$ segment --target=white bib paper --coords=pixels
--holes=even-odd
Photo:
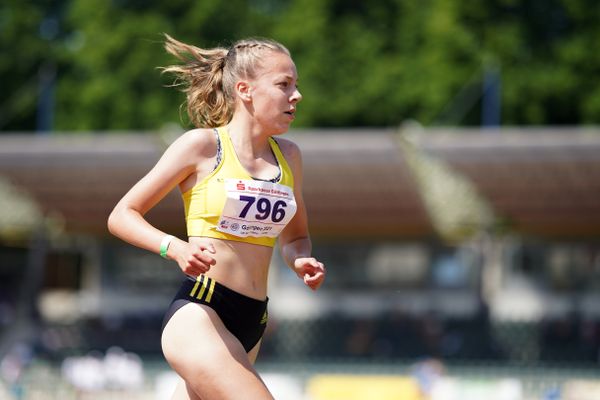
[[[297,207],[292,188],[276,183],[254,180],[225,179],[225,186],[227,197],[218,225],[216,229],[221,232],[241,237],[251,236],[256,237],[277,237],[295,214]]]

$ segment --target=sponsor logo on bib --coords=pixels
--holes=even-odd
[[[218,231],[242,237],[276,237],[293,217],[297,208],[292,188],[276,183],[262,181],[225,179],[226,200],[217,229]]]

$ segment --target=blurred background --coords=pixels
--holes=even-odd
[[[299,71],[302,100],[290,136],[303,149],[306,199],[316,257],[328,265],[328,280],[317,293],[309,292],[286,267],[276,252],[272,262],[269,325],[256,367],[278,400],[406,399],[411,400],[547,400],[600,399],[600,106],[600,6],[596,0],[497,0],[484,2],[452,0],[230,0],[37,0],[2,0],[0,14],[0,399],[168,399],[175,379],[159,350],[162,317],[182,277],[176,265],[109,236],[105,220],[117,200],[154,164],[168,145],[190,126],[180,106],[184,98],[156,68],[174,63],[162,50],[162,32],[201,47],[227,46],[241,37],[272,37],[289,47]],[[158,227],[185,239],[182,200],[173,192],[147,216]]]

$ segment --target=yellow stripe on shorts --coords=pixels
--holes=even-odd
[[[203,275],[201,281],[201,288],[197,296],[196,295],[197,299],[201,300],[207,287],[207,281],[211,279]],[[207,279],[204,279],[205,278]]]
[[[215,280],[210,280],[210,287],[208,291],[208,293],[205,300],[207,302],[205,303],[210,303],[214,290],[215,284]]]
[[[200,275],[196,278],[196,282],[189,295],[190,297],[194,297],[195,294],[201,281],[203,280],[204,276],[205,275]]]
[[[206,303],[210,303],[213,295],[216,281],[204,275],[197,276],[196,282],[189,294],[190,297],[195,297],[201,301],[206,291],[206,298],[204,299]],[[196,293],[200,287],[200,290],[196,296]]]

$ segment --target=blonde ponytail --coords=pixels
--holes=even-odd
[[[219,47],[210,49],[203,49],[178,41],[165,33],[165,48],[167,52],[175,56],[182,64],[169,66],[161,68],[163,73],[172,73],[177,77],[171,86],[182,87],[182,91],[186,93],[187,113],[192,123],[197,127],[202,128],[223,126],[231,120],[235,108],[234,85],[238,80],[255,77],[257,68],[261,67],[262,52],[266,50],[290,54],[288,50],[281,44],[268,39],[246,39],[238,41],[228,49]]]
[[[227,52],[226,48],[202,49],[179,41],[166,34],[165,48],[167,52],[175,56],[183,64],[169,66],[162,68],[162,73],[173,73],[176,77],[172,86],[181,87],[186,96],[187,110],[191,122],[197,127],[214,127],[221,126],[227,123],[231,117],[233,104],[229,104],[223,91],[223,69]]]

